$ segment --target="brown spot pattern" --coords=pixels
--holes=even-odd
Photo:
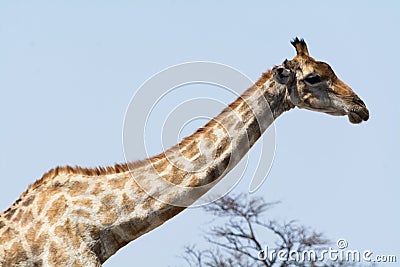
[[[100,194],[100,193],[104,191],[103,186],[103,184],[101,183],[96,183],[93,190],[92,189],[91,195],[95,195],[95,196]]]
[[[191,159],[197,154],[201,153],[200,152],[198,144],[199,143],[195,140],[190,143],[189,143],[185,146],[179,146],[181,152],[183,156],[190,160]]]
[[[90,199],[80,199],[72,201],[73,206],[78,206],[85,207],[91,209],[93,208],[93,201]]]
[[[110,188],[115,189],[123,189],[126,183],[128,182],[130,178],[130,177],[126,175],[122,177],[119,177],[111,179],[108,180],[108,184]]]
[[[38,230],[38,228],[34,227],[30,227],[26,233],[25,237],[30,248],[34,256],[39,256],[44,250],[44,246],[48,240],[49,236],[45,233],[42,233],[42,234],[38,236],[37,234]]]
[[[157,201],[156,199],[149,196],[150,197],[147,197],[145,201],[143,201],[142,205],[142,209],[147,210],[151,209]]]
[[[48,216],[49,224],[52,225],[57,222],[60,217],[64,214],[67,208],[67,202],[65,197],[64,196],[60,196],[59,198],[54,201],[49,209],[46,213],[47,218]]]
[[[8,220],[10,220],[16,211],[16,210],[17,209],[13,208],[11,209],[10,209],[5,213],[4,218]]]
[[[38,214],[41,214],[48,200],[48,196],[44,194],[40,194],[36,203],[37,211]]]
[[[3,266],[14,266],[18,265],[18,264],[28,260],[28,259],[27,255],[20,242],[14,242],[10,249],[13,253],[6,253],[6,254],[3,260]]]
[[[168,181],[176,185],[180,185],[183,181],[186,176],[187,172],[178,168],[174,166],[173,166],[169,172],[165,174],[162,174],[162,177]]]
[[[62,260],[64,255],[63,256],[64,249],[54,242],[51,242],[50,245],[49,251],[49,255],[48,262],[49,262],[51,266],[56,266],[60,264],[61,263],[60,260]]]
[[[156,160],[152,160],[151,162],[152,166],[157,172],[158,173],[162,172],[168,167],[169,163],[167,159],[163,157]]]
[[[21,205],[26,207],[27,206],[28,206],[32,203],[35,198],[35,197],[36,196],[32,195],[30,196],[21,203]]]
[[[123,213],[128,214],[132,213],[135,209],[135,205],[132,199],[125,193],[123,193],[122,198],[121,209]]]
[[[34,218],[32,213],[30,209],[27,209],[21,216],[20,223],[22,227],[24,227],[33,221]]]
[[[13,228],[7,227],[5,231],[3,233],[1,237],[2,237],[2,242],[7,243],[14,239],[18,234]]]
[[[90,213],[84,210],[80,209],[76,209],[72,211],[71,214],[76,216],[79,217],[90,218]]]
[[[103,226],[109,226],[115,222],[117,218],[117,215],[115,211],[115,204],[114,200],[115,196],[110,194],[111,195],[106,195],[101,201],[101,205],[99,209],[98,213],[100,216],[100,221]]]
[[[86,182],[75,181],[71,183],[68,188],[68,194],[73,197],[78,196],[84,193],[86,193],[85,192],[89,186],[89,184],[90,183]]]

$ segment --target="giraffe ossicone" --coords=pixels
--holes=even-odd
[[[362,100],[353,92],[351,88],[338,78],[328,64],[314,59],[310,56],[305,42],[297,38],[292,41],[297,53],[293,60],[285,60],[282,64],[262,74],[261,78],[217,116],[200,129],[177,145],[156,156],[140,161],[95,168],[67,167],[58,167],[51,170],[28,188],[14,204],[0,215],[0,266],[99,266],[125,245],[162,224],[182,211],[186,207],[167,204],[176,202],[192,203],[209,190],[235,166],[277,117],[286,111],[297,107],[339,116],[347,116],[352,124],[368,120],[369,112]],[[160,197],[168,201],[159,201],[147,194],[143,189],[143,184],[152,195]],[[177,167],[181,164],[185,154],[185,166],[195,171],[190,172]],[[201,140],[211,140],[212,144],[200,148]],[[184,186],[185,190],[176,191],[174,185]],[[271,112],[266,112],[265,103],[267,103]]]

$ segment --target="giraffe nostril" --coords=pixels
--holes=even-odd
[[[365,107],[367,106],[365,104],[361,99],[357,98],[353,98],[353,102],[358,105]]]

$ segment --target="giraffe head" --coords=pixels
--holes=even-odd
[[[303,39],[295,38],[291,43],[296,49],[297,55],[291,60],[285,60],[282,65],[273,68],[274,80],[281,84],[286,84],[290,100],[295,106],[338,116],[347,115],[351,123],[360,123],[369,119],[369,112],[363,101],[353,91],[349,86],[337,77],[332,69],[327,63],[316,60],[309,55],[307,46]]]

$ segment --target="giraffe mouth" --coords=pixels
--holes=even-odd
[[[362,105],[359,104],[352,107],[349,112],[348,115],[349,121],[354,124],[358,124],[362,122],[363,121],[367,121],[369,118],[369,112],[365,105],[365,104],[362,103]]]

